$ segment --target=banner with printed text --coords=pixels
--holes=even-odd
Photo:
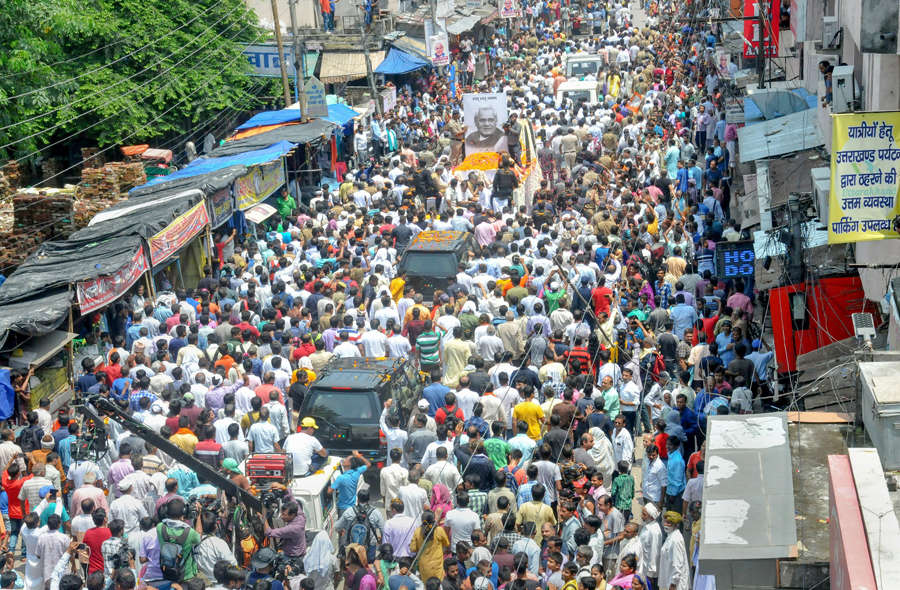
[[[76,288],[80,313],[85,314],[108,305],[125,293],[148,269],[147,261],[142,245],[137,250],[131,260],[124,266],[112,274],[98,277],[88,280],[78,282]]]
[[[831,184],[829,198],[828,243],[842,243],[877,240],[900,237],[900,184],[897,179],[900,166],[900,148],[894,140],[900,137],[900,112],[841,114],[833,116],[833,136],[831,162]]]
[[[283,161],[280,159],[271,163],[252,167],[248,173],[234,181],[233,188],[237,209],[244,211],[265,199],[285,184],[285,179]]]
[[[743,56],[747,58],[755,58],[759,52],[761,38],[764,57],[777,57],[779,41],[779,26],[781,2],[769,0],[745,0],[743,28],[744,45]],[[762,11],[762,19],[758,18]]]
[[[209,224],[209,217],[205,202],[201,201],[171,222],[167,227],[153,236],[149,239],[151,264],[155,267],[166,260],[187,244]]]

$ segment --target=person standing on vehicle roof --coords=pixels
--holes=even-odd
[[[316,472],[327,460],[328,452],[314,435],[318,427],[314,418],[308,416],[301,419],[300,431],[290,435],[286,438],[283,446],[284,451],[292,455],[293,471],[294,477],[301,477]]]

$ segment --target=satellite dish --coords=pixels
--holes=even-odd
[[[186,157],[188,162],[191,162],[196,159],[198,155],[195,145],[192,141],[188,141],[185,146],[185,151]]]
[[[210,132],[204,137],[203,150],[203,154],[208,154],[215,148],[216,142],[214,137]]]

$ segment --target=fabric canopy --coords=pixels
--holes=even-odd
[[[405,52],[425,60],[429,60],[426,44],[424,39],[418,39],[407,36],[403,36],[390,42],[392,46]]]
[[[45,334],[59,327],[67,317],[71,306],[72,292],[68,288],[31,299],[9,304],[0,304],[0,347],[4,343],[10,331],[32,336]]]
[[[448,33],[455,35],[459,35],[470,30],[479,23],[482,17],[478,15],[462,16],[460,15],[457,19],[447,25],[446,29]]]
[[[375,73],[391,75],[403,74],[423,68],[431,64],[428,61],[395,48],[391,48],[386,59],[375,69]]]
[[[341,83],[365,77],[367,72],[364,52],[345,53],[325,52],[322,57],[321,73],[320,80],[324,83]],[[373,69],[377,69],[384,60],[384,51],[370,52],[371,65]]]
[[[265,111],[257,114],[235,129],[240,130],[263,126],[280,124],[292,121],[299,121],[301,117],[297,110],[289,109],[284,109],[275,111]]]
[[[316,118],[304,124],[286,124],[267,132],[236,140],[227,141],[213,150],[209,155],[216,158],[238,154],[242,155],[252,150],[259,150],[280,142],[285,141],[297,144],[306,144],[326,135],[330,135],[336,124],[326,120]]]
[[[343,104],[331,104],[327,106],[329,114],[327,120],[342,126],[360,115],[357,111]]]
[[[220,157],[204,157],[194,160],[184,168],[166,176],[156,178],[137,188],[156,185],[184,178],[207,174],[231,166],[240,165],[248,167],[255,165],[269,162],[280,158],[294,149],[296,144],[286,141],[279,141],[264,148]]]

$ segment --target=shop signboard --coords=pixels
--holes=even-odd
[[[205,202],[201,201],[171,222],[166,228],[149,239],[151,264],[155,267],[160,264],[177,252],[186,245],[209,224],[209,218]]]
[[[831,184],[829,194],[828,243],[847,243],[900,237],[900,186],[897,173],[900,166],[900,149],[894,141],[900,131],[900,112],[875,112],[838,114],[832,116]]]
[[[285,178],[283,161],[280,159],[272,163],[255,166],[245,175],[235,180],[233,184],[233,189],[237,210],[244,211],[263,200],[285,184]]]
[[[304,86],[304,90],[306,97],[307,112],[305,114],[306,117],[328,117],[328,109],[324,84],[313,75],[306,82]]]
[[[743,54],[745,58],[754,58],[759,54],[760,37],[765,51],[762,52],[765,57],[778,57],[780,7],[782,2],[769,0],[745,0],[744,7],[744,50]],[[758,18],[762,10],[763,18]]]
[[[207,198],[209,204],[211,224],[212,229],[218,227],[229,220],[233,213],[233,201],[231,192],[227,187],[214,193]]]
[[[126,293],[131,287],[148,269],[147,262],[143,246],[139,246],[130,262],[110,275],[106,275],[83,281],[79,281],[76,286],[78,304],[81,314],[88,313],[108,305]]]

